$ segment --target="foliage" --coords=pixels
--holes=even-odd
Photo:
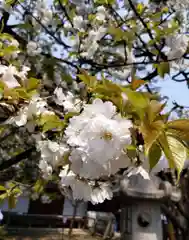
[[[187,118],[172,120],[170,114],[165,111],[167,104],[159,93],[153,91],[153,87],[156,80],[161,81],[167,76],[172,76],[174,81],[177,72],[187,75],[183,69],[187,68],[188,48],[188,38],[184,31],[187,19],[182,20],[178,18],[178,8],[168,1],[157,6],[153,1],[145,4],[130,0],[121,2],[113,0],[84,2],[75,0],[69,1],[55,0],[48,3],[44,1],[4,1],[2,8],[2,15],[0,23],[0,54],[1,58],[0,73],[0,139],[9,150],[8,152],[0,148],[2,159],[0,170],[12,171],[18,169],[11,177],[1,182],[11,181],[11,187],[5,188],[1,186],[1,199],[8,198],[10,207],[14,207],[17,196],[23,193],[20,183],[27,184],[31,193],[40,195],[48,181],[53,181],[68,195],[80,200],[90,201],[96,203],[113,198],[112,187],[110,179],[115,178],[121,168],[145,166],[147,161],[150,169],[144,169],[150,173],[162,158],[169,163],[169,167],[177,170],[178,180],[188,156],[189,122]],[[21,147],[18,143],[10,146],[13,138],[20,140],[18,133],[24,134],[25,145]],[[33,173],[31,178],[27,177],[24,170],[30,164]],[[29,148],[31,152],[40,153],[40,157],[32,157],[25,153]],[[19,23],[11,23],[11,17],[15,17]],[[180,11],[181,16],[185,17],[185,11]]]

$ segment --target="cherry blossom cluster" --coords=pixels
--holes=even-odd
[[[73,0],[68,2],[67,6],[56,3],[59,2],[33,1],[29,7],[21,1],[18,7],[2,4],[2,15],[5,11],[10,14],[16,15],[20,12],[26,12],[25,23],[31,26],[33,31],[26,42],[22,43],[7,36],[0,35],[2,42],[0,49],[3,60],[0,65],[1,82],[5,85],[3,89],[22,92],[25,87],[28,91],[29,76],[35,73],[41,79],[38,90],[30,92],[27,98],[22,97],[18,105],[18,110],[3,123],[20,127],[25,127],[36,143],[36,149],[41,155],[38,166],[42,177],[46,180],[52,180],[54,175],[59,176],[59,185],[61,189],[71,190],[74,199],[89,201],[93,203],[100,203],[113,197],[111,181],[109,181],[109,177],[116,174],[120,170],[132,165],[126,150],[132,143],[131,129],[133,128],[133,123],[125,113],[124,117],[110,100],[101,100],[99,96],[95,94],[88,98],[85,84],[79,83],[77,77],[79,70],[83,68],[100,80],[106,77],[119,84],[129,86],[133,77],[142,71],[142,63],[154,68],[153,64],[166,59],[172,70],[180,70],[187,67],[188,63],[182,59],[188,50],[188,36],[179,26],[175,27],[173,19],[176,15],[176,12],[156,27],[155,23],[148,16],[151,12],[156,13],[157,7],[151,5],[147,11],[145,5],[143,6],[146,16],[145,22],[135,16],[140,12],[140,6],[137,1],[132,1],[134,7],[138,7],[135,13],[128,1],[116,1],[110,8],[108,4],[100,4],[96,1],[90,1],[86,4],[82,1]],[[57,135],[50,138],[48,133],[42,131],[40,127],[41,119],[53,119],[55,123],[57,115],[61,124],[61,132],[53,128],[52,133],[57,131]],[[148,61],[141,53],[146,45],[150,56]],[[142,167],[134,169],[133,174],[140,172],[146,173]],[[156,34],[164,30],[168,32],[165,38]],[[51,56],[50,62],[58,64],[49,70],[49,55]],[[125,105],[127,101],[126,94],[122,93],[123,101]],[[48,196],[42,196],[43,202],[49,202]],[[175,5],[175,1],[168,1],[168,6]],[[28,31],[22,28],[21,37]],[[72,114],[68,121],[64,119],[68,114]],[[157,40],[158,44],[153,45],[153,37]],[[141,158],[146,159],[141,149]],[[69,84],[68,75],[73,81]],[[22,24],[22,17],[17,18]],[[153,28],[150,35],[149,28]],[[4,97],[0,91],[0,98]],[[188,1],[182,1],[183,5]],[[136,52],[140,47],[141,51]],[[10,95],[8,100],[12,100]]]

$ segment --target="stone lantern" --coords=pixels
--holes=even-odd
[[[120,187],[119,192],[122,206],[121,211],[121,240],[163,240],[162,225],[161,203],[167,198],[168,198],[175,202],[179,201],[181,197],[181,193],[168,182],[162,182],[157,186],[153,181],[145,178],[140,174],[130,176],[129,178],[124,176],[120,183]]]

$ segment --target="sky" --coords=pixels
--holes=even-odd
[[[163,79],[160,78],[156,85],[156,86],[161,88],[159,93],[163,93],[161,94],[169,97],[168,105],[167,108],[169,109],[173,106],[171,102],[176,101],[178,104],[186,106],[189,106],[189,90],[185,82],[179,82],[179,83],[172,80],[171,77],[165,77],[167,78]],[[11,18],[9,21],[10,24],[16,24],[16,22],[19,22],[13,17],[11,17]],[[148,0],[137,0],[144,3]],[[51,4],[51,0],[47,0],[47,3]]]
[[[164,95],[168,96],[169,98],[168,104],[168,108],[170,108],[173,106],[172,103],[174,101],[176,101],[178,104],[186,106],[189,106],[189,90],[186,84],[186,82],[176,82],[174,81],[170,78],[163,79],[165,80],[160,79],[156,85],[162,88],[160,92]]]

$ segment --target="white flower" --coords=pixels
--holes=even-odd
[[[83,26],[83,24],[84,20],[82,16],[76,16],[73,18],[73,22],[74,28],[75,28],[79,30],[82,30]]]
[[[61,171],[59,175],[61,178],[61,183],[62,187],[71,187],[73,196],[74,200],[75,199],[81,200],[88,201],[91,194],[92,189],[91,188],[88,184],[84,182],[77,179],[75,174],[71,171],[69,169],[69,165],[66,165],[62,171]]]
[[[89,46],[90,47],[86,49],[88,50],[86,51],[81,54],[83,57],[89,58],[93,57],[93,56],[98,49],[99,48],[99,44],[95,41]]]
[[[45,204],[48,204],[52,202],[52,201],[48,195],[42,195],[41,198],[41,202]]]
[[[169,37],[166,39],[166,43],[169,48],[168,55],[167,53],[168,59],[170,59],[181,58],[184,54],[186,51],[188,47],[188,37],[184,34],[180,34],[173,36]]]
[[[52,11],[48,9],[44,9],[42,13],[42,21],[41,21],[43,25],[47,25],[51,24],[53,19],[53,15]]]
[[[5,53],[4,57],[6,60],[10,60],[11,58],[13,59],[17,58],[18,54],[19,52],[20,54],[20,50],[17,48],[19,48],[19,44],[17,40],[13,39],[12,39],[5,45],[10,46],[12,46],[16,48],[17,49],[15,49],[10,52],[5,52],[4,55]]]
[[[88,179],[97,179],[103,176],[108,176],[112,174],[114,174],[121,168],[125,168],[131,163],[126,155],[124,155],[119,158],[118,159],[109,161],[108,163],[103,165],[94,161],[93,160],[88,158],[88,156],[84,155],[82,151],[78,149],[73,149],[69,158],[69,159],[71,163],[70,169],[76,174],[77,174],[81,177]]]
[[[28,108],[27,107],[22,110],[20,110],[19,115],[15,117],[12,119],[15,124],[20,127],[21,126],[22,126],[26,125],[27,121],[27,112]]]
[[[100,26],[97,31],[93,30],[89,31],[88,37],[83,42],[82,49],[83,51],[81,55],[84,57],[89,58],[91,58],[95,53],[98,49],[99,48],[99,44],[96,42],[98,41],[104,36],[107,31],[107,28],[105,28],[102,26]]]
[[[54,92],[55,96],[54,101],[55,99],[56,104],[57,104],[64,107],[64,110],[68,112],[76,112],[80,111],[81,106],[80,104],[80,100],[74,97],[74,95],[70,92],[68,91],[66,95],[63,93],[63,89],[57,87]]]
[[[110,71],[113,77],[115,77],[117,79],[124,80],[128,78],[131,73],[131,68],[127,67],[123,68],[125,69],[119,70],[112,70]]]
[[[89,31],[88,39],[87,40],[89,46],[91,42],[95,42],[99,40],[104,36],[107,31],[107,28],[106,28],[102,26],[101,26],[97,29],[99,30],[94,31],[94,30]]]
[[[10,44],[11,46],[15,46],[17,49],[19,47],[19,43],[16,39],[12,39]]]
[[[107,199],[107,200],[111,200],[113,198],[113,194],[111,188],[106,184],[102,184],[101,186],[93,189],[91,196],[91,201],[93,204],[102,203]]]
[[[68,21],[63,24],[65,25],[63,25],[65,29],[70,30],[72,27],[70,22]]]
[[[106,183],[102,184],[98,187],[93,188],[93,186],[88,182],[82,181],[76,178],[76,175],[71,171],[69,171],[69,165],[66,165],[62,171],[60,172],[61,182],[62,187],[69,187],[72,189],[72,193],[73,199],[79,200],[90,201],[94,204],[101,203],[106,199],[110,200],[113,196],[110,186]]]
[[[37,43],[33,41],[29,41],[31,42],[28,42],[27,47],[27,51],[28,55],[33,56],[35,56],[41,53],[41,48],[39,48]]]
[[[89,170],[88,173],[84,173],[91,167],[90,166],[97,170],[97,177],[104,174],[111,174],[111,166],[114,161],[116,162],[122,155],[123,149],[126,145],[130,144],[131,139],[130,132],[130,128],[133,126],[129,120],[121,118],[121,116],[116,115],[116,108],[111,102],[107,102],[103,103],[101,99],[96,99],[93,103],[85,106],[83,112],[78,116],[76,116],[70,119],[70,123],[65,131],[65,136],[69,145],[73,147],[75,146],[77,150],[73,150],[71,154],[70,159],[73,165],[72,166],[73,170],[80,169],[82,176],[87,175],[94,178],[95,172]],[[128,162],[126,160],[125,167]]]
[[[23,80],[25,80],[27,77],[27,75],[30,70],[30,68],[26,66],[22,66],[22,70],[19,72],[18,76]]]
[[[106,8],[105,10],[104,6],[100,6],[98,7],[97,8],[96,19],[100,21],[104,21],[106,16]]]
[[[39,194],[35,192],[36,193],[32,193],[31,198],[31,199],[35,201],[36,200],[39,198]]]
[[[37,142],[37,148],[41,153],[41,159],[48,163],[49,164],[53,167],[57,166],[62,160],[64,155],[69,149],[66,145],[62,143],[58,144],[59,143],[52,141],[49,140],[45,141],[41,141]]]
[[[61,178],[61,184],[64,186],[70,186],[74,183],[75,179],[75,175],[76,176],[72,171],[69,171],[69,165],[67,165],[63,167],[63,170],[61,170],[59,175]]]
[[[10,122],[15,122],[17,126],[24,126],[27,122],[28,120],[32,120],[33,118],[33,116],[37,116],[46,111],[46,107],[47,103],[41,99],[41,98],[37,96],[33,96],[28,106],[27,106],[20,110],[19,115],[13,118],[12,119]]]
[[[17,80],[16,81],[15,75],[18,75],[18,71],[17,70],[14,66],[10,65],[8,67],[4,65],[0,65],[0,74],[2,74],[1,80],[6,84],[8,88],[12,88],[19,87],[20,85]]]
[[[73,196],[74,199],[79,200],[89,201],[91,195],[92,189],[90,185],[86,182],[79,180],[75,179],[74,183],[70,186],[72,190]]]
[[[100,99],[95,99],[92,104],[85,105],[84,111],[82,112],[81,116],[87,117],[91,118],[97,116],[99,114],[101,114],[108,118],[111,118],[115,116],[116,114],[116,108],[113,104],[112,102],[108,101],[104,102]]]
[[[44,180],[45,179],[49,179],[51,176],[53,171],[52,166],[48,164],[46,160],[42,159],[43,160],[40,160],[39,164],[39,168],[42,172]]]

